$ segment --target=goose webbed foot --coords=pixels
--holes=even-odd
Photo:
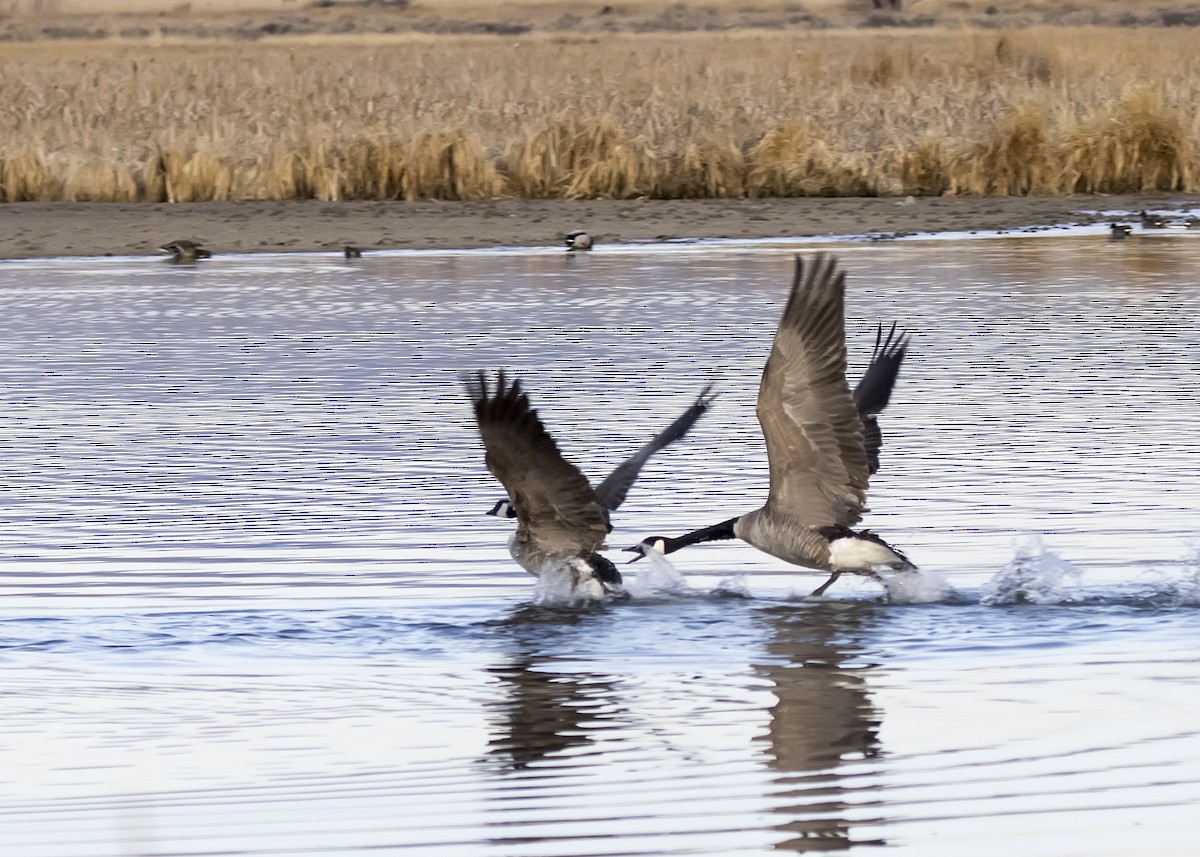
[[[821,597],[825,592],[841,575],[841,571],[836,571],[831,574],[830,578],[810,594],[810,597]]]

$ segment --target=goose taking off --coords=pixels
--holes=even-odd
[[[669,553],[699,542],[739,538],[771,555],[797,565],[830,572],[831,577],[812,594],[820,595],[845,572],[875,577],[877,569],[912,570],[915,566],[871,531],[852,531],[865,512],[868,477],[877,470],[882,437],[875,417],[886,407],[908,344],[904,335],[896,336],[895,324],[885,337],[880,326],[871,362],[853,393],[848,385],[844,314],[845,277],[832,257],[818,255],[810,265],[797,258],[792,288],[760,383],[757,412],[767,449],[770,483],[767,503],[755,511],[675,538],[649,537],[630,550],[643,557],[652,551]]]
[[[625,500],[628,492],[640,474],[641,469],[652,456],[674,442],[683,438],[695,424],[710,408],[715,395],[711,393],[712,384],[708,384],[701,392],[693,404],[668,426],[656,435],[620,464],[595,488],[596,495],[602,507],[608,512],[616,511]],[[497,502],[487,514],[505,518],[518,518],[514,504],[506,498]]]
[[[573,593],[582,593],[594,598],[623,593],[621,575],[611,561],[598,553],[610,529],[607,512],[580,469],[565,460],[535,412],[517,379],[509,383],[503,371],[499,371],[493,389],[483,371],[462,379],[473,405],[476,421],[485,447],[487,468],[503,485],[516,510],[518,523],[508,545],[512,557],[527,571],[537,577],[556,567],[569,570]]]

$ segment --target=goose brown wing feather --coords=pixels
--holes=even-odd
[[[864,509],[869,467],[862,422],[847,382],[844,309],[844,273],[839,271],[833,258],[819,254],[809,265],[797,258],[792,288],[760,384],[757,413],[767,447],[770,475],[767,512],[792,516],[811,526],[852,525],[860,520]]]
[[[491,388],[483,371],[462,379],[473,404],[475,416],[486,451],[485,461],[490,472],[503,484],[517,512],[518,526],[537,542],[540,549],[550,551],[592,551],[600,548],[609,529],[606,513],[583,474],[563,457],[521,388],[519,380],[508,381],[503,370],[497,374],[495,389]]]

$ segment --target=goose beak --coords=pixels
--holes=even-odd
[[[640,545],[622,549],[622,551],[636,553],[637,555],[624,564],[631,564],[645,558],[646,554],[644,548]]]

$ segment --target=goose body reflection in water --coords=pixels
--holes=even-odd
[[[685,627],[698,608],[706,617],[698,628],[730,609],[728,602],[704,600],[645,612],[629,608],[582,611],[534,605],[520,608],[492,629],[506,653],[486,671],[495,681],[495,697],[486,708],[490,734],[478,767],[496,780],[492,791],[505,797],[496,813],[506,819],[518,800],[523,813],[544,817],[564,814],[602,821],[614,814],[644,818],[648,830],[665,831],[691,815],[691,803],[712,786],[724,793],[732,782],[762,782],[766,803],[744,817],[735,802],[713,809],[710,822],[744,840],[752,836],[775,850],[808,853],[883,843],[865,830],[863,807],[879,802],[869,773],[882,750],[878,736],[883,713],[871,701],[865,658],[874,605],[753,608],[740,602],[735,609],[758,650],[749,660],[724,661],[716,652],[717,640],[685,632],[674,641],[685,648],[668,661],[667,675],[645,668],[615,669],[612,648],[640,649],[648,635],[662,636],[663,609]],[[543,847],[557,841],[563,853],[594,853],[571,848],[591,838],[586,824],[544,829]],[[729,731],[731,718],[757,725],[741,736]],[[511,843],[506,831],[497,833],[495,844]],[[687,689],[687,702],[674,697],[682,686]],[[681,775],[689,786],[677,787]]]
[[[596,730],[609,726],[620,710],[616,703],[617,679],[581,666],[571,658],[554,654],[554,639],[570,638],[571,629],[589,620],[589,613],[536,605],[519,609],[504,624],[501,634],[511,637],[512,654],[487,671],[498,680],[502,693],[488,749],[488,758],[501,760],[503,770],[520,771],[574,748],[592,743]]]
[[[867,668],[857,661],[861,654],[854,641],[873,608],[865,604],[848,607],[819,605],[802,613],[790,608],[771,609],[760,615],[767,625],[766,656],[753,667],[759,675],[770,681],[776,701],[771,708],[767,736],[769,765],[779,774],[781,804],[773,811],[790,819],[778,825],[789,837],[775,846],[781,850],[800,852],[840,850],[855,844],[885,844],[881,841],[853,840],[847,809],[864,805],[863,785],[848,786],[840,768],[881,754],[879,735],[882,713],[872,704],[866,681]]]

